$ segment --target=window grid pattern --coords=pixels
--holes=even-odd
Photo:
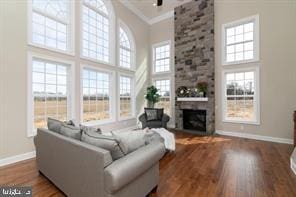
[[[120,117],[123,118],[131,117],[132,115],[132,104],[131,91],[131,87],[132,79],[129,77],[124,76],[120,76],[120,113]]]
[[[87,69],[83,69],[83,122],[93,121],[100,120],[106,120],[111,118],[110,113],[111,115],[110,98],[110,74],[96,71],[95,70]]]
[[[252,121],[256,120],[255,107],[255,71],[249,71],[247,72],[243,72],[227,73],[226,76],[226,118],[230,120]]]
[[[95,2],[102,2],[98,0],[96,1],[84,1],[83,9],[82,40],[82,53],[84,57],[87,57],[92,59],[101,61],[105,62],[109,62],[109,20],[107,14],[108,14],[105,5],[103,10],[96,7],[94,8],[92,5]],[[92,4],[87,4],[91,2]]]
[[[120,42],[120,66],[126,68],[131,68],[131,46],[130,41],[125,31],[121,28],[120,29],[120,36],[119,34]]]
[[[247,60],[252,60],[254,57],[254,22],[248,22],[237,26],[226,28],[226,62],[233,62]]]
[[[65,51],[69,50],[69,22],[70,2],[67,0],[45,1],[39,0],[33,0],[32,26],[32,43],[39,44],[48,47]]]
[[[166,45],[165,45],[157,47],[154,48],[154,58],[155,56],[154,63],[154,68],[156,73],[159,72],[166,72],[170,70],[170,45],[168,44]]]
[[[49,117],[61,120],[62,121],[66,120],[69,116],[68,112],[69,92],[69,67],[63,64],[44,61],[45,60],[33,59],[32,66],[32,85],[34,117],[34,128],[42,128],[46,127],[47,119]]]
[[[168,114],[170,115],[171,114],[170,97],[170,81],[169,79],[165,79],[163,80],[157,80],[155,81],[155,85],[158,90],[159,93],[161,97],[159,102],[157,103],[157,107],[162,108],[164,108],[164,111]]]

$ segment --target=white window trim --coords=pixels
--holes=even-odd
[[[65,64],[70,66],[70,71],[69,75],[70,83],[70,99],[69,103],[70,107],[70,114],[68,114],[68,118],[70,119],[74,119],[75,117],[75,66],[74,62],[70,61],[66,61],[66,60],[50,56],[47,56],[36,53],[30,52],[28,52],[27,69],[27,137],[32,137],[36,135],[38,130],[34,129],[33,122],[34,112],[33,114],[34,108],[33,110],[34,102],[33,104],[32,83],[32,66],[33,60],[34,58],[41,59],[47,61]]]
[[[152,47],[152,74],[155,75],[171,74],[172,70],[172,49],[171,40],[166,40],[168,41],[165,41],[153,44]],[[155,48],[160,47],[165,45],[169,45],[170,50],[169,67],[169,71],[160,72],[156,72],[155,69]]]
[[[80,3],[79,7],[80,11],[80,52],[80,58],[86,60],[96,63],[112,66],[114,66],[116,62],[115,59],[115,46],[116,42],[115,41],[116,37],[116,33],[115,26],[116,28],[115,21],[116,18],[113,6],[111,1],[107,0],[102,0],[104,3],[106,7],[108,12],[109,26],[109,61],[107,62],[84,56],[83,53],[83,37],[82,39],[83,33],[83,8],[84,4],[83,0],[81,0]],[[104,16],[107,14],[100,12],[100,14],[102,14]]]
[[[260,73],[259,64],[255,66],[243,68],[227,69],[226,69],[222,71],[222,121],[228,123],[250,124],[253,125],[260,125],[261,120],[260,115]],[[227,100],[226,93],[227,89],[226,84],[226,77],[225,77],[227,73],[238,72],[247,72],[252,70],[255,74],[254,78],[255,80],[255,91],[254,100],[255,104],[254,107],[255,113],[255,117],[256,117],[254,121],[248,121],[240,120],[230,119],[226,117],[227,111]]]
[[[131,71],[135,71],[136,69],[136,46],[134,37],[132,32],[128,26],[120,19],[118,17],[117,34],[117,44],[118,42],[117,51],[118,56],[117,59],[117,63],[118,67],[122,68],[123,69]],[[130,42],[131,48],[131,68],[127,68],[120,66],[120,32],[119,34],[120,28],[122,28],[125,32],[127,35]]]
[[[116,121],[116,105],[115,107],[116,91],[115,84],[116,75],[115,71],[110,70],[96,67],[97,66],[87,65],[83,64],[82,66],[81,64],[80,75],[80,120],[81,124],[88,126],[95,126],[102,125],[114,122]],[[110,88],[110,101],[109,105],[110,109],[110,117],[109,119],[101,120],[97,120],[86,122],[83,121],[83,69],[88,69],[93,70],[99,72],[106,73],[110,75],[110,84],[109,82]]]
[[[173,114],[173,100],[174,98],[172,92],[173,92],[173,88],[172,84],[173,82],[172,77],[168,76],[156,76],[158,77],[154,77],[152,80],[154,86],[156,87],[156,81],[161,80],[170,80],[170,110],[171,114],[168,115],[172,116]]]
[[[118,110],[117,117],[118,121],[121,121],[128,120],[136,118],[135,114],[136,108],[136,102],[135,85],[135,78],[133,74],[129,74],[122,72],[118,72],[118,84],[117,82],[118,88],[118,94],[117,105]],[[131,104],[132,110],[131,108],[132,115],[128,117],[124,117],[124,118],[120,116],[120,78],[121,76],[126,77],[132,78],[131,79]]]
[[[69,1],[70,5],[69,22],[68,26],[69,30],[69,32],[67,35],[67,36],[69,47],[66,51],[55,48],[49,47],[48,46],[39,44],[32,41],[32,32],[33,34],[32,27],[32,21],[33,7],[32,0],[29,0],[27,6],[27,42],[29,46],[48,50],[68,55],[74,56],[75,54],[75,8],[75,2],[73,1]],[[58,21],[60,20],[58,19],[57,19]]]
[[[246,63],[257,62],[259,61],[260,53],[259,44],[260,46],[260,31],[259,26],[260,28],[259,19],[259,15],[256,15],[248,17],[238,20],[225,24],[222,25],[222,49],[221,48],[222,55],[221,53],[222,61],[222,65],[229,65],[242,64]],[[226,29],[234,26],[238,26],[238,25],[247,23],[249,22],[254,22],[254,58],[249,60],[245,60],[229,62],[226,61]]]

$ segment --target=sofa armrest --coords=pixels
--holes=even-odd
[[[34,141],[36,148],[36,157],[38,169],[65,193],[69,196],[103,196],[103,184],[104,168],[112,163],[112,159],[109,151],[85,143],[62,135],[46,129],[38,129],[37,134],[34,139]]]
[[[149,169],[154,165],[159,162],[159,161],[163,156],[165,152],[165,148],[164,144],[158,141],[154,142],[141,148],[115,161],[105,169],[104,176],[105,185],[105,189],[110,193],[114,193],[120,189],[124,186],[128,184],[137,177],[142,174]]]

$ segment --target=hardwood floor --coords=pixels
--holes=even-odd
[[[293,149],[292,145],[281,144],[237,138],[221,136],[215,136],[203,137],[182,133],[176,133],[177,143],[177,148],[175,153],[167,153],[160,163],[160,183],[156,194],[153,194],[154,197],[162,197],[167,196],[171,197],[210,196],[267,196],[265,197],[278,196],[283,197],[296,196],[296,177],[290,169],[289,157]],[[51,182],[37,172],[35,158],[12,165],[0,168],[0,186],[9,185],[32,186],[34,196],[64,196]]]

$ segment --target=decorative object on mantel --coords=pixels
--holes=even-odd
[[[182,86],[178,88],[176,92],[176,95],[179,97],[188,97],[188,93],[187,95],[188,91],[188,88],[184,86]]]
[[[145,98],[148,102],[148,107],[150,108],[154,108],[155,103],[159,102],[160,96],[158,93],[158,89],[154,86],[152,86],[154,85],[150,86],[147,88],[147,92],[145,96]]]
[[[206,82],[198,82],[197,87],[199,91],[201,97],[206,97],[207,92],[208,88],[208,83]]]

